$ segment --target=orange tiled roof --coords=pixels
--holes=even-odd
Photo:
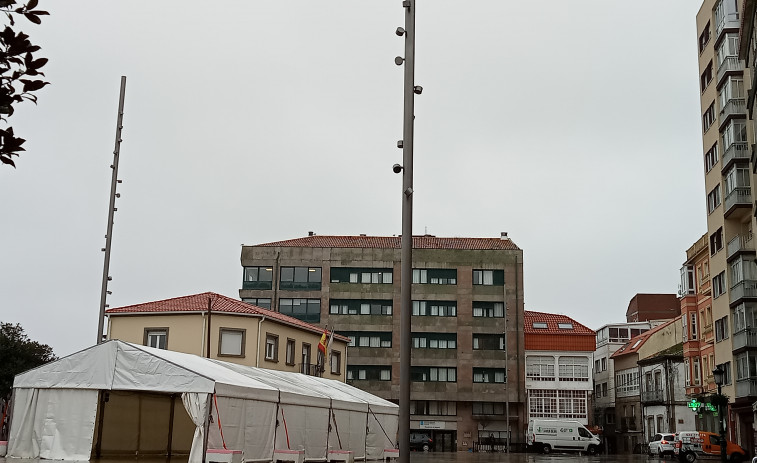
[[[565,315],[540,312],[530,311],[524,311],[524,331],[525,335],[532,334],[573,335],[587,335],[596,336],[595,331],[577,322],[573,319]],[[541,322],[547,324],[547,328],[534,328],[532,324]],[[559,328],[558,324],[564,324],[572,324],[573,328],[569,329]]]
[[[209,298],[211,302],[211,311],[230,314],[251,315],[261,315],[284,324],[295,326],[316,333],[323,333],[323,328],[317,326],[278,312],[249,304],[226,296],[210,292],[132,305],[105,310],[107,315],[131,314],[167,313],[190,312],[200,312],[207,311]],[[335,334],[334,337],[344,341],[349,341],[346,337]]]
[[[322,248],[378,248],[401,249],[401,237],[397,236],[388,237],[376,236],[338,236],[314,235],[306,237],[255,245],[265,247],[299,247]],[[427,235],[422,236],[413,236],[413,249],[443,249],[466,250],[520,250],[510,239],[494,238],[443,238]]]

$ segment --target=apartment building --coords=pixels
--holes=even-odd
[[[549,419],[567,419],[579,421],[586,426],[590,424],[592,406],[593,378],[592,360],[595,348],[596,333],[592,330],[565,315],[531,311],[525,311],[524,322],[526,366],[526,389],[528,408],[528,419],[536,418]]]
[[[428,235],[413,237],[412,311],[411,430],[431,435],[435,451],[466,450],[490,435],[502,443],[509,436],[516,447],[523,444],[525,433],[525,366],[523,324],[523,253],[504,232],[499,238],[442,238]],[[239,294],[242,300],[313,323],[325,325],[350,339],[347,358],[347,381],[355,386],[392,401],[399,401],[399,383],[400,237],[360,236],[319,236],[311,233],[308,237],[242,247],[243,282]]]
[[[712,310],[712,295],[710,278],[708,237],[706,233],[686,251],[687,258],[681,269],[681,282],[679,291],[681,308],[683,336],[683,358],[686,371],[685,392],[687,397],[703,403],[708,402],[711,394],[717,390],[712,372],[715,367],[714,344],[715,334]],[[696,429],[718,432],[717,419],[710,410],[704,409],[702,413],[696,415]]]
[[[594,423],[602,428],[608,452],[613,453],[623,448],[618,446],[617,435],[616,431],[620,430],[622,424],[616,420],[616,370],[612,355],[631,339],[649,330],[652,326],[651,322],[616,323],[605,325],[596,331],[596,347],[593,358],[594,362],[593,370],[594,382]]]
[[[698,39],[703,151],[703,166],[705,183],[712,313],[714,336],[714,362],[725,370],[723,393],[729,397],[728,426],[729,437],[747,449],[754,450],[752,403],[757,399],[757,340],[752,334],[754,305],[757,300],[757,271],[752,233],[754,220],[753,171],[750,164],[753,128],[748,116],[747,103],[749,76],[739,58],[740,39],[743,57],[748,60],[753,38],[740,38],[742,21],[752,27],[754,17],[744,18],[742,0],[704,0],[696,18]],[[714,368],[710,359],[708,369]]]
[[[254,306],[216,293],[207,292],[197,294],[125,306],[106,310],[108,320],[107,337],[142,345],[203,356],[243,365],[283,371],[297,372],[346,382],[347,349],[348,338],[335,334],[328,346],[327,356],[319,359],[318,348],[324,329],[296,318]]]

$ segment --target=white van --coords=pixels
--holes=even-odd
[[[585,452],[591,455],[598,453],[600,449],[600,439],[587,429],[578,421],[538,419],[529,420],[526,442],[529,449],[546,453],[553,451],[574,451]]]

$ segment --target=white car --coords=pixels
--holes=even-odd
[[[659,433],[654,435],[652,439],[649,443],[648,454],[651,456],[656,455],[663,459],[665,455],[669,455],[672,457],[674,454],[674,447],[675,435],[668,433]]]

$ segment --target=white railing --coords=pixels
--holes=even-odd
[[[742,235],[738,235],[728,242],[727,247],[727,257],[731,257],[736,253],[743,250],[750,251],[755,251],[752,241],[753,234],[750,231],[748,234]]]
[[[747,142],[732,142],[726,149],[723,155],[722,164],[724,169],[732,160],[737,159],[750,160],[750,155]]]
[[[725,210],[728,211],[732,207],[738,204],[744,204],[751,205],[751,187],[736,187],[731,192],[727,194],[724,202]]]

